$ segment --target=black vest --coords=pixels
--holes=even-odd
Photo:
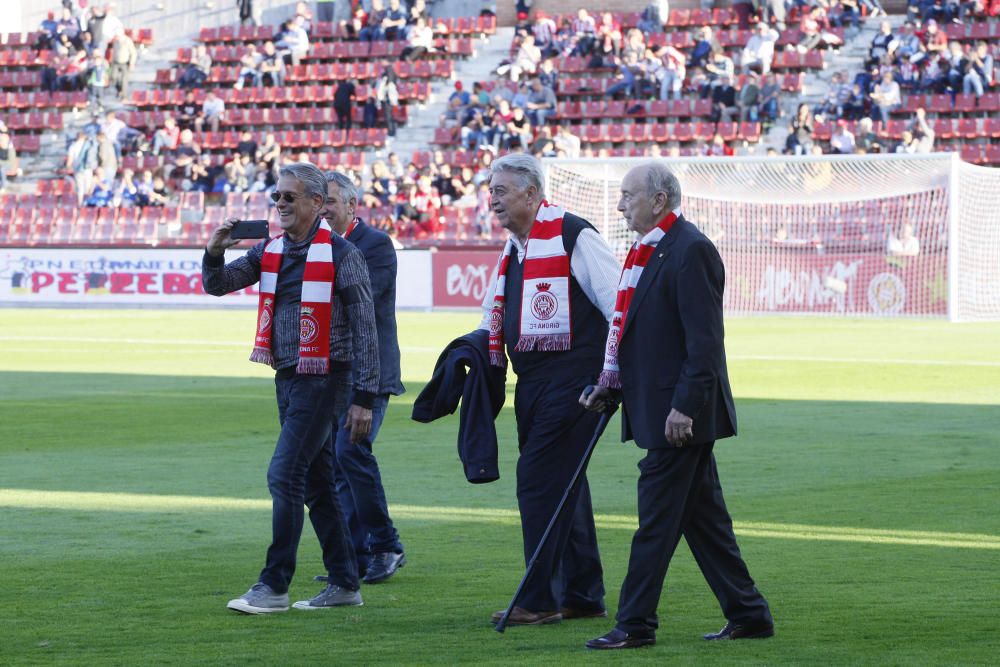
[[[520,336],[520,320],[523,286],[523,264],[517,261],[517,252],[514,248],[508,266],[505,291],[504,339],[513,369],[520,380],[549,379],[565,378],[599,374],[603,365],[608,325],[603,313],[594,305],[583,291],[574,277],[570,276],[570,306],[572,341],[570,350],[549,352],[534,351],[519,352],[514,349]],[[562,237],[567,255],[571,258],[578,236],[584,228],[594,229],[590,223],[567,212],[564,218]]]

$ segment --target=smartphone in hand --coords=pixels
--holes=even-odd
[[[267,220],[242,220],[236,222],[230,230],[230,239],[261,239],[268,238],[269,226]]]

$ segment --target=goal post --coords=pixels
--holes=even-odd
[[[726,310],[732,314],[817,314],[858,317],[947,317],[953,321],[1000,320],[1000,171],[964,163],[953,153],[921,155],[813,156],[690,158],[662,159],[681,181],[683,214],[716,242],[727,268]],[[629,169],[651,158],[545,159],[546,198],[593,222],[622,260],[634,238],[616,209],[621,180]]]

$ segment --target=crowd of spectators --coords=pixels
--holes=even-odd
[[[99,108],[103,106],[108,95],[113,94],[120,100],[125,99],[128,89],[130,72],[135,68],[138,52],[135,42],[127,33],[122,22],[115,12],[115,2],[89,5],[64,0],[60,12],[51,11],[40,25],[36,47],[41,51],[51,51],[51,57],[46,60],[41,72],[41,87],[48,91],[87,91],[92,104]]]

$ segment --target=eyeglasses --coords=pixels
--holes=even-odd
[[[300,195],[298,193],[286,192],[271,192],[270,195],[271,200],[276,203],[283,199],[289,203],[294,203]]]

